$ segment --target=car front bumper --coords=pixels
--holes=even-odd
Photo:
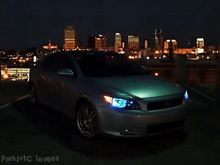
[[[100,129],[101,133],[109,135],[125,137],[139,137],[162,133],[179,129],[183,127],[185,119],[186,118],[188,114],[188,109],[186,104],[178,106],[167,109],[146,112],[142,113],[133,111],[128,111],[124,110],[124,112],[120,111],[114,110],[108,107],[97,107],[97,110],[99,115]]]

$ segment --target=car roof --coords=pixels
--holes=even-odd
[[[82,57],[92,57],[90,58],[97,57],[103,57],[103,58],[111,56],[112,58],[112,56],[119,57],[120,54],[120,56],[124,56],[124,55],[113,52],[97,51],[59,51],[61,52],[57,52],[49,54],[45,56],[44,56],[38,60],[38,64],[42,62],[46,59],[51,57],[52,56],[58,55],[63,56],[61,55],[67,56],[65,55],[72,57],[70,58],[79,59]]]

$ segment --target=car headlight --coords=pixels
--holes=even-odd
[[[117,109],[132,110],[141,110],[141,107],[137,101],[130,99],[115,98],[110,96],[104,95],[103,98],[104,96],[104,100],[107,104],[108,102],[112,107]]]
[[[184,102],[188,102],[189,100],[189,96],[187,91],[185,91],[184,94]]]

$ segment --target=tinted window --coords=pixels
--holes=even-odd
[[[114,54],[91,54],[79,56],[76,59],[79,65],[81,70],[85,76],[90,77],[103,77],[122,76],[145,75],[150,73],[141,65],[133,61],[130,61],[126,56],[112,53]]]
[[[70,68],[68,69],[73,69],[73,65],[71,60],[69,56],[68,55],[60,54],[51,54],[53,55],[49,55],[43,60],[41,65],[43,69],[44,70],[52,72],[56,72],[61,69],[62,69],[66,68],[64,69]]]

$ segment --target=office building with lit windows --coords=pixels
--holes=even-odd
[[[163,33],[161,28],[160,31],[157,31],[157,29],[155,29],[155,50],[160,52],[161,51],[162,52],[164,44]]]
[[[139,37],[137,36],[132,35],[128,35],[128,50],[131,51],[139,51],[140,50],[140,46]]]
[[[107,39],[105,35],[104,35],[98,34],[100,35],[95,36],[95,49],[98,51],[105,51],[107,47],[106,43]]]
[[[144,49],[148,49],[149,47],[149,43],[147,39],[144,39]]]
[[[197,38],[196,43],[196,48],[204,48],[205,46],[204,38]]]
[[[174,39],[166,39],[168,40],[164,41],[164,51],[172,49],[172,50],[176,50],[177,48],[177,41]]]
[[[67,50],[74,50],[76,47],[76,39],[75,30],[73,26],[67,26],[64,31],[64,49]]]
[[[197,54],[201,54],[205,53],[205,48],[204,50],[205,46],[204,38],[197,38],[196,43],[196,52]]]
[[[173,58],[175,54],[176,49],[177,51],[177,41],[174,39],[166,39],[168,40],[164,41],[164,49],[163,53],[167,55],[170,59],[174,59]]]
[[[119,52],[122,47],[122,38],[120,33],[115,33],[115,52]]]

